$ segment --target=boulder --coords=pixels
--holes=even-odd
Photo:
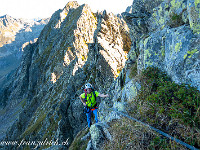
[[[140,55],[138,59],[138,68],[140,71],[144,68],[146,68],[149,66],[156,66],[162,70],[167,72],[167,74],[171,76],[172,80],[178,83],[186,83],[196,87],[200,90],[200,85],[198,80],[200,73],[198,68],[199,64],[199,37],[193,34],[192,30],[187,26],[182,26],[177,28],[172,29],[166,28],[160,31],[153,33],[146,39],[140,41]]]
[[[91,140],[91,144],[89,141],[88,146],[89,148],[89,146],[96,150],[101,150],[102,148],[102,144],[103,144],[105,140],[110,140],[111,142],[112,138],[108,130],[107,129],[109,126],[106,124],[101,123],[97,123],[93,125],[90,128]],[[88,147],[87,149],[89,149]]]

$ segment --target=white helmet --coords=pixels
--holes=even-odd
[[[86,83],[88,84],[85,84],[85,89],[92,88],[92,85],[90,83]]]

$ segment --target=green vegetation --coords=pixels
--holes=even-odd
[[[29,145],[27,145],[23,147],[23,150],[31,150],[31,149]]]
[[[27,98],[24,99],[19,103],[20,107],[21,105],[23,109],[24,108],[27,102]]]
[[[43,67],[46,63],[50,54],[53,47],[53,43],[50,43],[48,47],[45,49],[41,55],[41,57],[38,57],[35,61],[35,63],[39,63],[42,67],[40,68],[44,68]]]
[[[77,26],[72,22],[76,22],[80,16],[83,9],[83,5],[82,7],[79,7],[70,13],[68,13],[68,15],[66,19],[64,20],[66,20],[66,24],[64,28],[63,27],[62,31],[67,32],[73,32],[73,29]]]
[[[188,53],[184,55],[184,59],[188,58],[186,57],[191,58],[194,53],[199,52],[197,51],[199,50],[195,49],[191,51],[186,52]]]
[[[143,71],[139,77],[138,77],[142,85],[141,89],[134,102],[130,103],[130,107],[135,108],[131,110],[130,109],[129,113],[147,122],[147,123],[160,128],[161,126],[165,130],[170,127],[171,128],[176,128],[177,124],[181,124],[181,126],[185,126],[183,128],[173,129],[167,129],[169,133],[172,132],[176,135],[178,135],[184,139],[188,143],[195,146],[200,145],[199,136],[200,138],[200,133],[198,129],[200,125],[200,92],[195,88],[185,84],[180,85],[173,82],[170,79],[166,74],[166,73],[161,71],[157,68],[152,67],[148,67]],[[184,132],[184,128],[189,130]]]
[[[81,140],[82,137],[86,135],[89,131],[89,128],[85,129],[84,129],[78,133],[74,140],[72,144],[70,145],[69,150],[85,150],[87,147],[87,145],[90,139],[85,140]]]
[[[170,117],[174,118],[178,118],[182,120],[185,124],[188,124],[192,126],[200,126],[200,119],[199,121],[200,114],[199,110],[200,106],[200,93],[196,88],[192,87],[189,85],[183,84],[179,85],[173,82],[171,82],[169,77],[163,72],[156,68],[149,67],[144,72],[143,70],[142,76],[147,79],[146,80],[147,85],[143,86],[143,90],[148,89],[148,95],[145,99],[150,102],[158,104],[165,108],[166,112]]]
[[[95,85],[95,80],[97,76],[97,70],[96,66],[89,67],[91,66],[88,64],[86,64],[83,69],[84,73],[86,76],[86,81],[90,82],[92,85]],[[89,69],[90,68],[92,69]]]
[[[179,145],[164,138],[161,138],[160,135],[153,131],[149,128],[132,120],[123,117],[123,118],[119,120],[115,120],[109,123],[110,128],[108,129],[112,136],[113,136],[113,140],[111,141],[106,141],[104,144],[103,148],[104,150],[117,149],[123,150],[124,149],[174,149],[178,148],[180,149],[184,149],[183,147]]]
[[[131,39],[129,33],[126,31],[127,30],[122,27],[119,27],[120,32],[123,42],[123,50],[128,53],[131,49],[131,43],[132,45]]]
[[[48,126],[46,131],[42,138],[42,140],[45,140],[46,138],[51,139],[53,139],[53,137],[55,133],[53,132],[56,132],[58,128],[58,123],[61,119],[61,114],[57,120],[54,119],[55,114],[53,117],[52,115],[49,119],[50,121],[50,125]]]
[[[47,114],[45,113],[44,113],[40,115],[35,123],[31,124],[24,132],[22,135],[22,137],[25,137],[31,134],[37,134],[40,129],[41,129],[43,125],[43,121],[45,120]]]
[[[137,75],[137,62],[133,64],[132,65],[130,69],[130,75],[129,76],[131,79]]]
[[[183,12],[187,9],[185,9],[179,14],[177,14],[173,12],[170,14],[170,27],[174,28],[177,27],[178,27],[184,24],[184,22],[182,18],[182,16]]]
[[[61,119],[61,115],[55,120],[54,118],[55,114],[53,115],[48,119],[50,120],[50,124],[47,128],[45,133],[42,138],[42,141],[46,141],[44,140],[47,139],[50,141],[52,138],[53,140],[53,137],[58,128],[58,123]],[[44,145],[39,149],[43,149],[48,148],[53,145]]]

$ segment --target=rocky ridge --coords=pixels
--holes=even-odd
[[[199,37],[199,13],[200,13],[198,1],[178,1],[174,0],[168,1],[163,0],[149,1],[150,0],[140,1],[134,0],[133,5],[127,8],[126,12],[122,13],[122,16],[126,22],[129,28],[129,32],[132,44],[131,49],[128,54],[128,59],[125,66],[118,77],[113,83],[109,89],[112,99],[108,102],[105,101],[100,104],[99,109],[101,121],[102,124],[96,124],[92,126],[90,130],[91,136],[88,141],[87,149],[118,149],[122,148],[131,149],[149,149],[151,146],[147,144],[150,139],[157,134],[145,127],[142,127],[142,133],[136,126],[142,126],[135,123],[131,123],[121,116],[117,114],[114,110],[126,112],[137,110],[134,115],[138,118],[145,121],[151,117],[160,118],[158,128],[164,124],[167,127],[160,130],[167,130],[174,128],[169,132],[178,132],[176,137],[186,140],[189,136],[190,138],[193,128],[196,135],[197,144],[195,145],[198,149],[200,145],[198,127],[195,128],[186,126],[178,123],[173,119],[165,122],[166,116],[159,112],[154,116],[149,116],[150,110],[148,105],[141,101],[142,104],[136,100],[138,94],[141,89],[141,82],[138,78],[143,70],[149,67],[156,67],[165,72],[171,77],[172,81],[178,84],[186,83],[193,86],[200,90],[199,79],[200,75],[199,68],[199,53],[200,46]],[[130,77],[133,70],[135,73],[134,77]],[[130,136],[133,136],[134,142],[130,141]],[[73,150],[75,142],[69,147]],[[183,149],[188,149],[179,145],[178,148]],[[79,134],[76,141],[82,136]],[[138,132],[143,137],[139,137],[137,132]],[[82,145],[86,140],[82,139]],[[197,112],[196,116],[199,116],[198,110]],[[132,135],[133,130],[137,130],[135,132]],[[155,107],[153,111],[157,111]],[[111,121],[117,119],[119,121]],[[184,132],[188,129],[188,133]],[[133,126],[130,128],[130,123]],[[124,138],[119,139],[119,136]],[[125,130],[122,129],[126,126]],[[149,130],[147,134],[146,130]]]
[[[83,107],[77,96],[83,92],[83,85],[87,82],[91,82],[94,86],[98,85],[98,90],[104,92],[118,75],[124,66],[127,58],[127,52],[130,48],[130,38],[128,32],[128,27],[124,21],[111,14],[107,14],[106,11],[93,14],[88,5],[80,5],[76,2],[69,2],[63,9],[55,12],[52,16],[48,24],[45,26],[36,42],[28,45],[24,49],[22,60],[19,68],[13,77],[14,80],[6,85],[1,102],[7,105],[2,112],[2,120],[7,115],[17,111],[16,116],[19,116],[16,121],[12,120],[14,123],[7,134],[6,140],[18,139],[19,140],[23,139],[33,141],[37,139],[45,140],[45,138],[62,141],[69,139],[70,144],[74,137],[86,124],[85,115],[82,111]]]

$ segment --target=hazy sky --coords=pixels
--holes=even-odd
[[[25,18],[29,19],[36,18],[44,18],[51,17],[51,16],[55,11],[59,9],[63,9],[66,4],[67,4],[69,0],[0,0],[0,16],[7,14],[15,18]],[[105,9],[109,12],[113,12],[115,14],[123,12],[126,10],[127,6],[129,6],[132,4],[133,0],[75,0],[80,4],[78,5],[85,4],[83,3],[88,4],[91,8],[94,13],[98,10],[100,10],[101,11]]]

